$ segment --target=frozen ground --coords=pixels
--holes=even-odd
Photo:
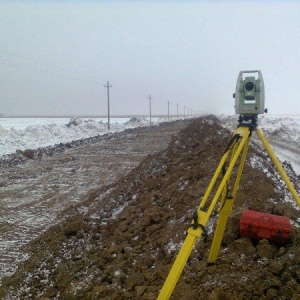
[[[81,201],[90,190],[111,184],[134,168],[145,156],[166,147],[172,136],[186,125],[180,121],[175,127],[161,126],[155,126],[151,128],[136,129],[140,126],[149,125],[149,121],[145,119],[129,119],[116,123],[112,123],[111,134],[101,137],[107,132],[107,124],[98,120],[82,120],[78,119],[69,126],[69,118],[59,122],[45,122],[44,118],[29,126],[22,122],[18,125],[11,123],[2,124],[0,128],[0,154],[12,153],[19,149],[36,148],[95,136],[95,139],[77,146],[70,145],[63,153],[57,153],[29,160],[22,164],[1,168],[0,193],[0,279],[5,275],[13,273],[18,262],[25,259],[26,255],[22,250],[26,244],[62,218],[59,212]],[[259,120],[260,126],[280,159],[290,161],[295,170],[300,173],[299,149],[300,145],[300,116],[289,117],[265,116]],[[220,116],[225,127],[232,129],[236,128],[237,116]],[[131,132],[121,133],[125,128],[137,128]],[[154,120],[157,125],[160,120]]]
[[[27,243],[37,237],[49,227],[61,221],[65,216],[60,215],[62,211],[82,201],[89,192],[114,183],[119,177],[128,174],[145,156],[156,152],[166,147],[172,135],[177,133],[187,123],[179,122],[175,126],[167,124],[159,126],[137,128],[104,136],[98,136],[92,139],[85,140],[78,144],[69,143],[63,151],[57,152],[48,150],[44,152],[36,152],[33,159],[28,159],[19,164],[7,165],[0,169],[0,269],[0,279],[5,275],[12,274],[15,270],[17,263],[25,259],[26,255],[22,250]],[[59,133],[63,132],[68,138],[73,138],[66,125],[34,125],[32,131],[28,127],[22,131],[26,136],[26,142],[30,141],[28,133],[39,132],[38,137],[45,133],[45,139],[51,132],[51,127],[55,127]],[[88,128],[92,128],[91,132],[98,126],[95,121],[70,126],[72,133],[82,132]],[[137,127],[137,123],[141,124],[142,120],[135,120],[123,125],[123,129],[127,127]]]
[[[52,227],[43,235],[30,244],[30,257],[18,269],[14,276],[3,280],[0,290],[0,298],[10,300],[41,298],[48,299],[156,299],[159,291],[185,237],[196,206],[204,193],[230,137],[229,133],[217,121],[214,116],[192,121],[176,135],[176,128],[185,122],[172,123],[174,135],[165,150],[147,156],[134,170],[113,184],[91,193],[80,205],[63,212],[72,218],[61,222],[61,212],[53,222],[59,225]],[[221,252],[216,264],[206,264],[212,236],[199,241],[193,250],[171,299],[283,299],[298,299],[300,291],[298,267],[299,263],[300,243],[297,227],[293,227],[293,242],[283,248],[271,244],[266,240],[253,243],[248,239],[239,237],[239,220],[243,210],[250,207],[255,210],[289,216],[294,223],[299,220],[299,208],[295,209],[286,197],[283,184],[263,152],[253,146],[247,160],[233,211],[229,218],[224,238],[225,247]],[[140,152],[146,152],[170,138],[170,127],[155,127],[130,130],[128,137],[121,135],[95,147],[85,145],[69,153],[70,162],[61,152],[51,159],[54,170],[45,170],[46,182],[55,180],[50,173],[58,177],[56,184],[60,190],[57,196],[65,190],[71,192],[63,194],[53,207],[57,209],[76,193],[69,188],[75,188],[74,178],[83,179],[85,168],[95,161],[98,166],[102,155],[106,163],[101,170],[88,172],[95,181],[95,187],[105,176],[111,176],[130,159],[134,160],[138,153],[135,149],[144,145]],[[88,159],[87,154],[102,148],[118,151],[111,157],[105,152],[96,152],[100,155]],[[287,165],[287,169],[299,193],[298,178]],[[82,167],[72,174],[71,164],[75,166],[81,162]],[[38,228],[33,217],[27,227]],[[214,216],[207,227],[208,232],[218,216]],[[81,179],[79,190],[86,189]],[[119,167],[114,163],[118,157]],[[107,169],[113,165],[110,173]],[[36,174],[42,172],[38,168]]]

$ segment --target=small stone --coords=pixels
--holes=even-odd
[[[30,149],[27,149],[23,151],[23,155],[28,158],[31,159],[35,158],[34,157],[34,150]]]

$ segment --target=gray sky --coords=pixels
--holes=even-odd
[[[0,1],[0,86],[1,112],[7,115],[102,115],[107,113],[107,95],[104,85],[108,79],[113,86],[110,90],[111,114],[149,114],[148,95],[152,95],[152,114],[167,114],[167,101],[170,101],[170,112],[176,114],[178,103],[179,113],[183,113],[183,108],[212,113],[234,114],[234,100],[232,96],[239,70],[261,69],[266,87],[266,106],[270,113],[300,114],[299,96],[300,70],[300,2],[296,1],[26,1],[15,1],[9,5],[7,1]]]

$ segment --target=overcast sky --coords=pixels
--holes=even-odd
[[[110,90],[111,114],[149,114],[148,95],[152,94],[152,114],[166,114],[170,101],[170,113],[176,114],[178,103],[179,113],[183,113],[183,108],[210,113],[234,114],[234,101],[232,97],[239,70],[260,69],[264,78],[266,93],[266,106],[272,114],[282,113],[300,114],[299,96],[300,70],[300,1],[9,1],[0,1],[0,95],[1,103],[0,112],[9,115],[105,115],[107,111],[107,91],[104,86],[108,80],[112,86]]]

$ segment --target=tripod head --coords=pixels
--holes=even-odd
[[[235,93],[232,95],[235,99],[235,113],[240,115],[239,119],[239,123],[251,121],[251,124],[256,127],[256,123],[258,114],[263,114],[267,112],[265,108],[265,98],[264,83],[261,71],[259,70],[253,70],[249,71],[240,71],[237,80]]]

